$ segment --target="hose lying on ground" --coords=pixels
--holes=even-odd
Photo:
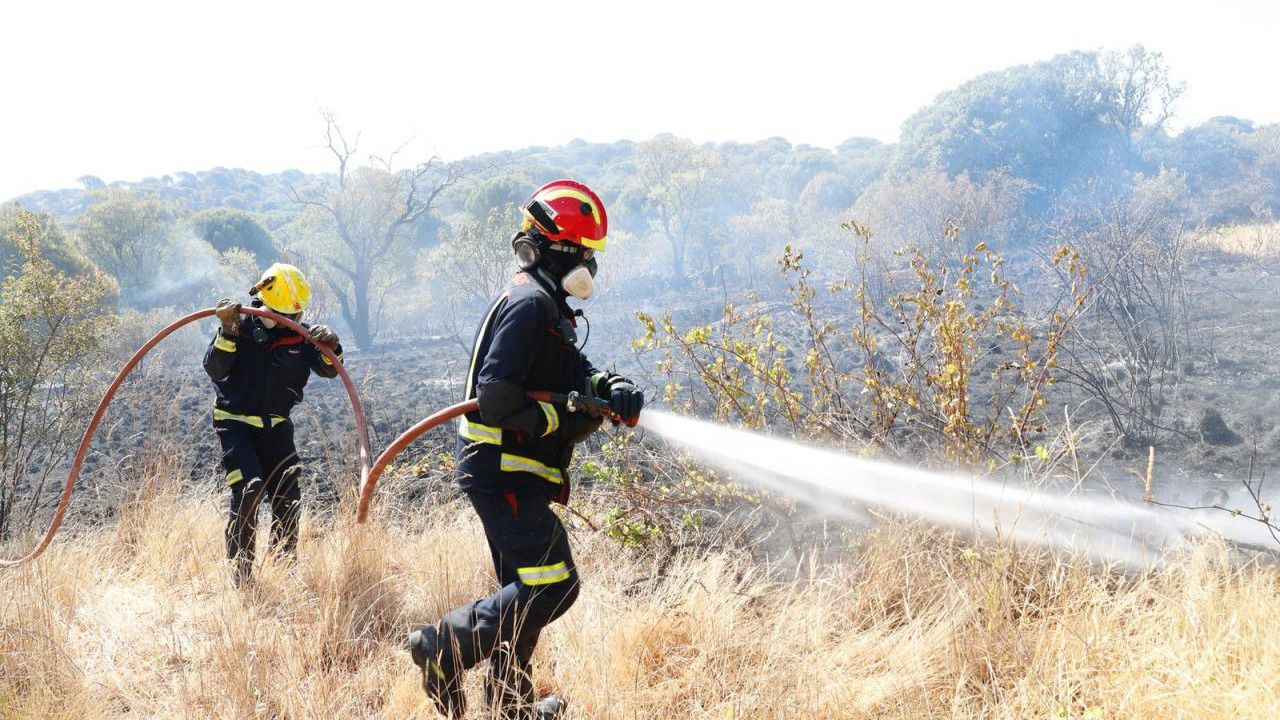
[[[214,308],[207,308],[182,317],[162,329],[136,351],[115,377],[100,402],[82,438],[60,498],[58,508],[40,544],[26,555],[15,559],[0,559],[0,568],[13,567],[32,561],[43,553],[51,543],[59,528],[69,507],[74,487],[94,434],[116,392],[141,359],[163,339],[185,325],[214,314]],[[359,450],[361,488],[366,487],[370,472],[368,431],[362,407],[354,384],[342,364],[332,350],[323,344],[313,343],[336,368],[346,388],[355,417]],[[299,323],[266,310],[250,307],[241,307],[241,313],[267,318],[310,339],[307,330]],[[361,508],[365,507],[366,501],[362,496]]]

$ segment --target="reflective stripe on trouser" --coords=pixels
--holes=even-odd
[[[295,465],[267,482],[255,478],[231,486],[230,512],[225,534],[227,557],[234,562],[237,582],[249,577],[255,556],[255,543],[259,502],[265,500],[269,501],[271,513],[271,551],[286,557],[295,556],[298,539],[301,510],[301,494],[298,480],[300,467]]]
[[[213,413],[213,417],[214,421],[237,421],[258,428],[265,428],[267,424],[265,421],[269,417],[270,426],[274,428],[278,425],[288,420],[288,418],[276,415],[266,416],[256,416],[235,414],[219,408],[214,408]]]
[[[520,581],[527,585],[544,585],[563,581],[568,579],[572,575],[564,561],[552,565],[542,566],[521,567],[517,570]]]
[[[570,607],[578,595],[578,579],[566,533],[559,519],[551,509],[545,492],[537,486],[507,493],[471,492],[467,496],[482,521],[501,588],[497,592],[451,611],[440,621],[441,645],[445,650],[441,660],[450,676],[493,655],[503,643],[510,643],[521,663],[531,655],[542,630]]]
[[[292,554],[297,543],[300,508],[300,472],[291,423],[280,423],[266,430],[244,422],[220,422],[215,424],[215,431],[222,448],[222,464],[231,493],[229,518],[226,530],[227,557],[236,563],[236,580],[241,581],[248,577],[254,556],[254,538],[258,504],[263,500],[270,501],[272,518],[272,547],[283,554]]]

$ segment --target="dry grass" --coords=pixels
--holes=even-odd
[[[892,530],[871,537],[844,562],[790,569],[757,567],[742,553],[719,551],[676,559],[661,578],[651,577],[658,563],[642,554],[621,552],[606,539],[580,530],[574,542],[586,585],[578,605],[545,635],[539,654],[539,683],[569,696],[575,718],[1154,718],[1273,717],[1280,713],[1280,620],[1275,610],[1280,573],[1270,567],[1231,568],[1221,547],[1202,546],[1159,572],[1128,578],[1097,571],[1077,559],[989,546],[967,547],[922,531]],[[418,688],[418,675],[398,643],[409,626],[489,588],[488,560],[482,537],[464,504],[432,509],[414,528],[306,526],[299,568],[267,564],[253,593],[233,590],[221,562],[221,498],[181,496],[160,488],[129,507],[117,525],[63,537],[35,566],[7,572],[0,607],[0,718],[197,717],[249,718],[435,717]],[[471,673],[470,695],[480,698],[478,673]]]
[[[1280,254],[1280,222],[1269,222],[1265,223],[1252,223],[1214,228],[1204,232],[1198,239],[1204,246],[1234,255],[1242,255],[1258,259],[1273,258]]]

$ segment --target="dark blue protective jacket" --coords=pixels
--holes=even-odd
[[[480,411],[467,414],[459,421],[458,479],[463,490],[505,491],[540,486],[554,497],[567,498],[569,466],[574,445],[600,426],[600,420],[527,398],[526,391],[547,391],[563,394],[573,391],[592,395],[609,380],[609,374],[597,371],[577,348],[574,317],[562,294],[551,289],[548,282],[533,272],[520,271],[489,308],[477,333],[467,378],[466,399],[478,398]]]
[[[272,418],[288,418],[293,407],[303,400],[303,390],[312,371],[325,378],[335,377],[338,371],[319,350],[300,335],[281,326],[266,331],[254,317],[242,317],[239,337],[227,338],[219,331],[212,340],[204,356],[203,365],[216,387],[215,419]],[[263,342],[253,339],[256,325]],[[340,359],[343,353],[340,344],[334,351]]]

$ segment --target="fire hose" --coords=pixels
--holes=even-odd
[[[322,344],[313,343],[335,367],[345,386],[355,415],[360,465],[360,494],[357,513],[357,523],[365,523],[374,490],[381,475],[394,458],[422,434],[449,420],[478,409],[478,402],[473,399],[450,406],[422,420],[397,437],[370,467],[368,430],[361,403],[354,384],[342,363],[330,348]],[[136,366],[158,343],[183,326],[214,314],[214,309],[210,308],[191,313],[164,327],[138,349],[118,372],[101,399],[81,440],[62,492],[54,516],[39,545],[26,555],[15,559],[0,559],[0,568],[12,567],[27,563],[40,556],[49,546],[64,520],[77,479],[95,432],[116,392]],[[542,391],[527,392],[532,399],[563,405],[570,412],[581,412],[634,426],[637,418],[624,419],[613,413],[607,400],[582,395],[576,392],[561,394]],[[241,313],[272,319],[277,323],[309,338],[308,331],[299,323],[269,311],[251,307],[241,307]]]
[[[394,458],[421,435],[443,423],[464,414],[478,410],[478,400],[472,399],[449,406],[422,420],[397,437],[376,459],[363,484],[357,512],[357,522],[365,523],[373,492],[381,475]],[[525,394],[535,400],[562,405],[570,412],[584,412],[594,417],[605,418],[632,426],[636,424],[637,418],[623,419],[612,411],[607,400],[582,395],[576,392],[561,394],[542,391],[532,391]]]
[[[53,540],[66,514],[77,479],[95,432],[118,389],[142,358],[163,339],[185,325],[214,314],[214,309],[210,308],[191,313],[166,326],[139,348],[117,374],[102,398],[82,438],[60,497],[56,512],[39,545],[26,555],[16,559],[0,559],[0,568],[12,567],[32,561],[44,552]],[[345,385],[355,417],[359,452],[361,487],[371,489],[370,476],[368,431],[362,407],[354,383],[333,351],[325,345],[312,342],[333,365]],[[310,340],[308,332],[301,324],[270,311],[251,307],[241,307],[241,313],[267,318],[302,335]],[[367,492],[362,492],[361,509],[367,504]]]

